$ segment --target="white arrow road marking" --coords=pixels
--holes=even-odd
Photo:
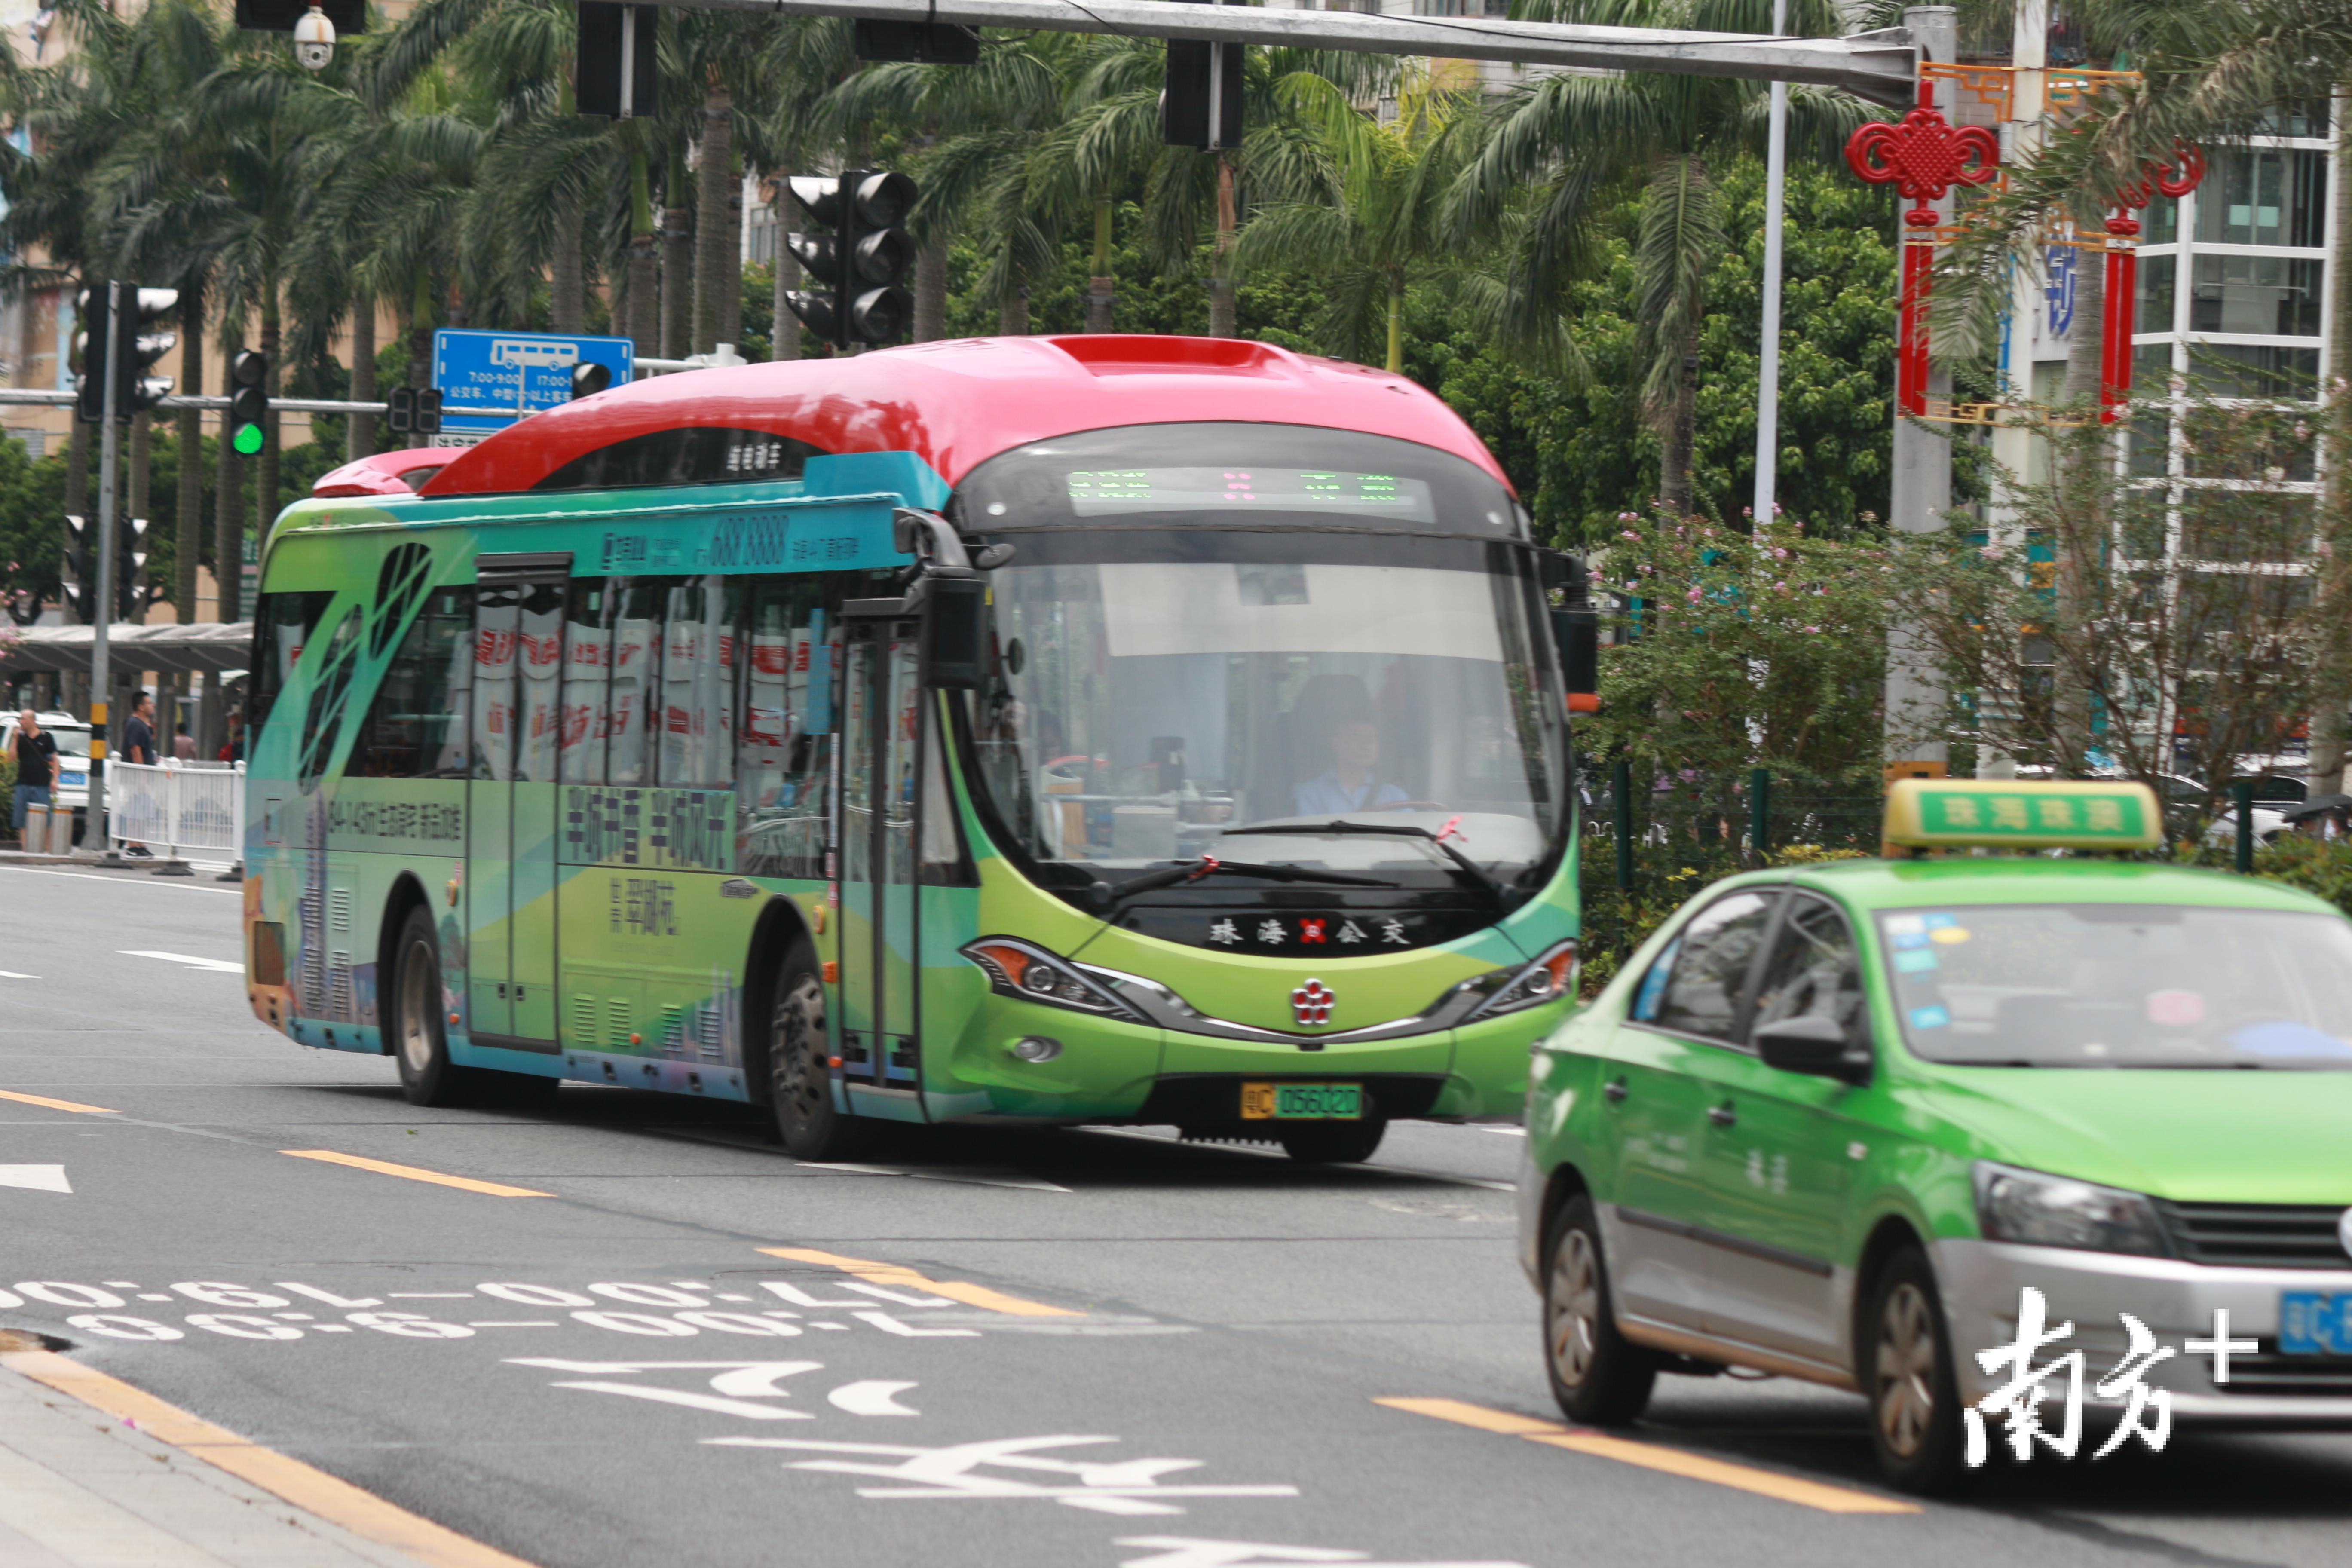
[[[895,1415],[912,1416],[920,1414],[898,1403],[895,1394],[916,1386],[916,1383],[866,1380],[848,1384],[831,1391],[827,1396],[829,1403],[840,1409],[861,1415],[877,1416]]]
[[[708,1394],[634,1384],[597,1382],[559,1382],[551,1386],[604,1393],[670,1404],[758,1420],[812,1419],[808,1412]]]
[[[707,1445],[764,1447],[895,1458],[895,1464],[844,1459],[799,1460],[787,1465],[793,1469],[835,1472],[913,1483],[904,1487],[859,1487],[857,1496],[877,1499],[1026,1499],[1114,1515],[1167,1515],[1184,1511],[1165,1499],[1216,1497],[1297,1497],[1298,1489],[1286,1485],[1161,1485],[1162,1475],[1200,1468],[1203,1461],[1160,1458],[1126,1460],[1075,1460],[1044,1457],[1034,1450],[1091,1446],[1119,1441],[1109,1436],[1049,1436],[924,1447],[830,1441],[728,1437],[703,1439]],[[1041,1484],[1024,1479],[978,1473],[982,1466],[1068,1477],[1062,1484]]]
[[[65,1194],[72,1193],[62,1164],[0,1164],[0,1186],[11,1186]]]
[[[118,950],[122,955],[145,957],[176,963],[192,969],[243,974],[245,965],[240,962],[231,962],[167,952],[145,950]]]

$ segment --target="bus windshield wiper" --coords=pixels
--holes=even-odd
[[[1118,886],[1101,917],[1107,922],[1113,919],[1131,898],[1146,892],[1220,874],[1249,875],[1284,882],[1303,882],[1391,889],[1392,883],[1375,878],[1286,866],[1226,861],[1204,854],[1196,859],[1130,879]]]
[[[1380,836],[1412,837],[1431,844],[1505,910],[1517,901],[1517,891],[1449,842],[1459,818],[1452,819],[1436,832],[1413,824],[1370,824],[1341,818],[1317,825],[1263,825],[1225,829],[1223,837],[1247,835],[1299,836],[1320,834]]]

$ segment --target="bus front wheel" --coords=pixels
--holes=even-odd
[[[412,1104],[445,1107],[458,1104],[475,1089],[476,1073],[450,1063],[442,1019],[442,986],[437,942],[431,919],[423,907],[410,910],[396,942],[391,1029],[404,1095]]]
[[[813,951],[805,943],[795,946],[785,961],[772,1025],[769,1060],[772,1078],[771,1104],[785,1151],[798,1159],[827,1163],[851,1157],[865,1141],[859,1120],[835,1108],[833,1092],[825,996]]]

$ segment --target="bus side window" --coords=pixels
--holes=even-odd
[[[434,590],[416,616],[392,658],[371,705],[346,773],[375,777],[462,777],[472,645],[472,585]]]
[[[733,705],[733,646],[737,638],[735,608],[743,594],[743,579],[717,574],[673,580],[667,591],[656,713],[659,740],[658,784],[671,787],[731,788],[735,760]]]
[[[276,592],[260,595],[254,619],[252,672],[247,715],[247,755],[277,698],[332,596],[332,592]]]
[[[841,601],[852,592],[840,575],[811,574],[745,579],[741,618],[745,648],[739,660],[736,787],[739,865],[754,875],[822,877],[828,801],[833,668],[830,642]]]
[[[561,720],[560,682],[562,668],[562,633],[566,596],[564,584],[541,582],[522,588],[515,647],[517,680],[515,777],[519,782],[556,783]]]
[[[658,666],[662,601],[666,585],[662,579],[615,579],[611,651],[611,682],[608,711],[611,723],[607,759],[607,783],[616,785],[640,785],[652,782],[648,746],[650,709],[655,698],[654,674]]]
[[[560,778],[564,783],[601,784],[604,780],[606,751],[612,735],[613,717],[610,696],[615,584],[604,579],[577,579],[571,583],[564,633]]]

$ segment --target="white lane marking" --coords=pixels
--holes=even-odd
[[[118,950],[122,955],[145,957],[179,963],[190,969],[243,974],[244,963],[168,952],[146,950]]]
[[[806,1168],[870,1175],[892,1175],[1023,1190],[1069,1194],[1071,1189],[1047,1181],[991,1168],[974,1167],[913,1167],[865,1163],[798,1162]]]
[[[1162,1485],[1162,1475],[1200,1468],[1204,1461],[1158,1458],[1120,1460],[1073,1460],[1043,1457],[1037,1450],[1118,1442],[1110,1436],[1065,1435],[1003,1439],[929,1447],[828,1441],[725,1437],[702,1440],[708,1445],[777,1448],[898,1459],[894,1465],[847,1458],[789,1462],[786,1468],[834,1472],[910,1483],[900,1487],[859,1487],[857,1496],[875,1499],[1032,1499],[1108,1514],[1130,1516],[1180,1514],[1185,1510],[1161,1499],[1213,1497],[1297,1497],[1297,1488],[1286,1485]],[[1043,1485],[1017,1478],[981,1473],[982,1467],[1068,1476],[1070,1482]]]
[[[314,1331],[324,1333],[345,1333],[354,1331],[350,1325],[321,1324],[317,1326]]]
[[[1502,1125],[1481,1125],[1480,1131],[1505,1136],[1523,1137],[1527,1134],[1524,1126]]]
[[[383,1302],[378,1298],[349,1298],[320,1289],[295,1282],[276,1282],[276,1288],[307,1296],[330,1305],[348,1310],[380,1307]]]
[[[472,1292],[387,1292],[389,1299],[401,1300],[446,1300],[470,1299]]]
[[[37,980],[41,977],[33,974],[0,970],[0,978]]]
[[[808,1412],[707,1394],[633,1384],[599,1382],[558,1382],[551,1386],[617,1394],[759,1420],[813,1419]]]
[[[242,898],[242,889],[205,887],[173,880],[152,880],[147,877],[131,878],[43,869],[26,867],[5,867],[1,868],[18,874],[43,875],[99,881],[119,886],[163,887],[179,890],[190,890],[222,896]]]
[[[1525,1568],[1525,1564],[1500,1562],[1369,1561],[1370,1554],[1361,1552],[1178,1537],[1118,1538],[1115,1545],[1152,1551],[1150,1557],[1125,1559],[1120,1568],[1274,1568],[1277,1565],[1309,1564],[1346,1564],[1349,1568]]]
[[[474,1328],[503,1328],[553,1327],[562,1326],[558,1321],[473,1321],[467,1325]]]
[[[73,1191],[68,1180],[62,1164],[0,1164],[0,1186],[10,1186],[70,1194]]]
[[[912,1416],[920,1414],[897,1402],[895,1394],[917,1385],[912,1382],[898,1382],[880,1380],[863,1380],[845,1384],[833,1390],[827,1394],[828,1402],[836,1407],[853,1414],[870,1416]]]

